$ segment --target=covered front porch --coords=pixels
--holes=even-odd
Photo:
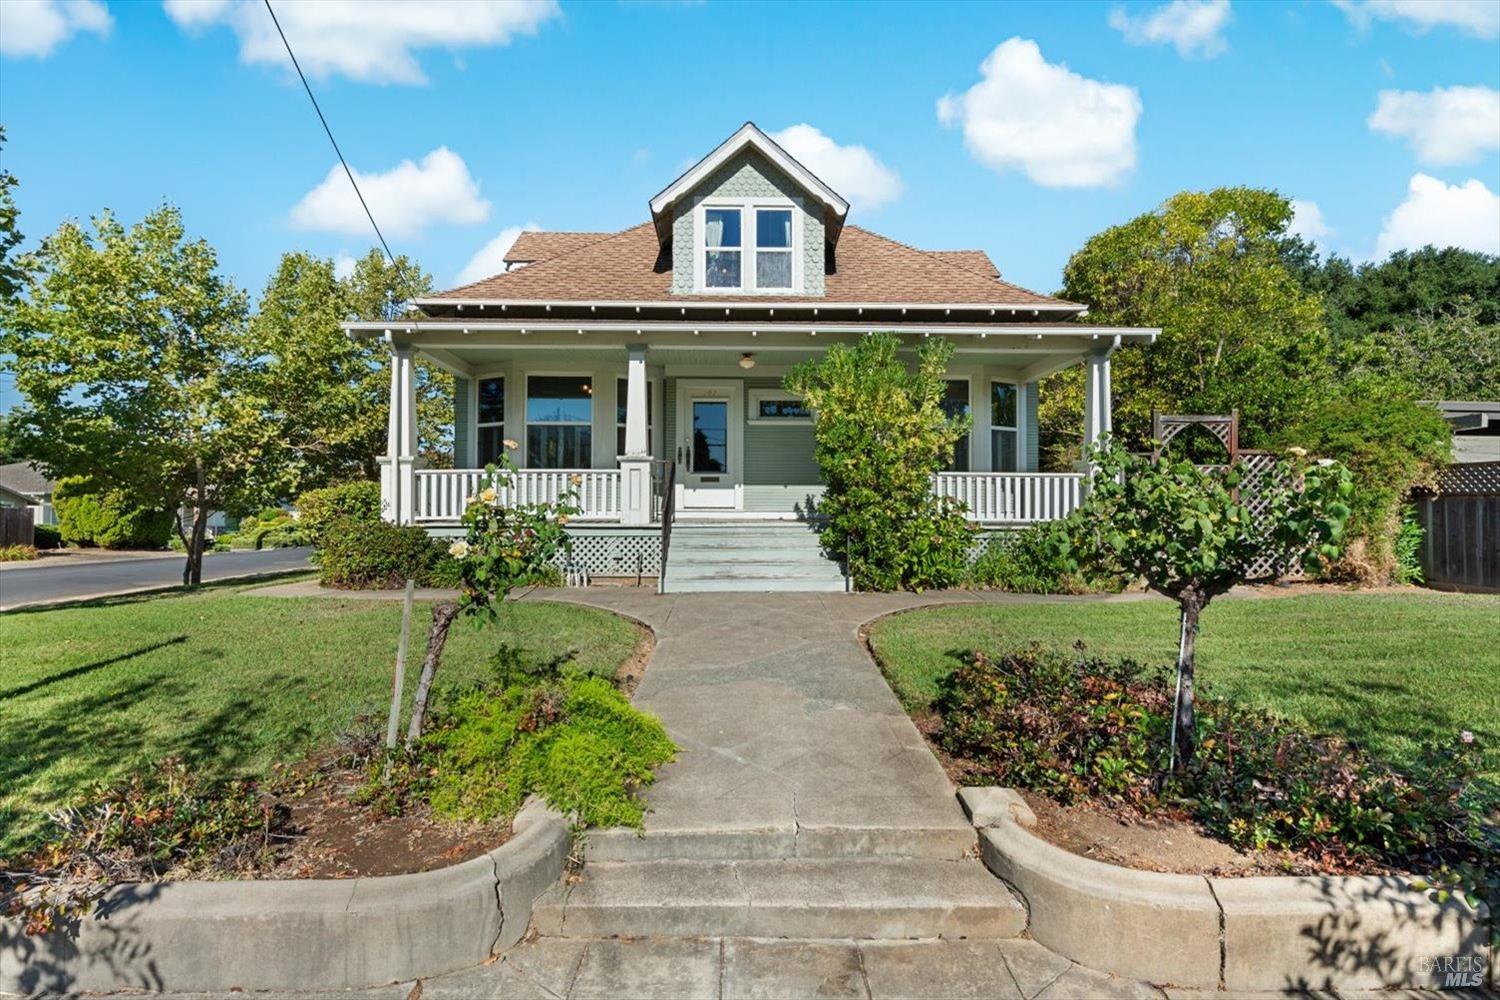
[[[550,502],[569,490],[577,497],[579,529],[649,529],[670,509],[676,520],[805,520],[815,517],[822,486],[815,458],[812,418],[799,400],[781,387],[791,366],[821,354],[828,343],[856,338],[865,331],[714,330],[711,338],[696,331],[485,329],[449,323],[434,331],[392,328],[382,332],[392,350],[391,409],[388,454],[382,458],[382,497],[387,518],[440,531],[455,527],[468,501],[487,484],[483,466],[505,453],[521,471],[502,490],[503,502]],[[1110,429],[1110,357],[1121,337],[1108,329],[1062,325],[958,337],[945,400],[950,412],[971,414],[973,425],[948,469],[933,476],[933,490],[964,502],[973,520],[987,527],[1018,526],[1065,516],[1077,506],[1083,491],[1084,473],[1039,471],[1037,413],[1040,379],[1067,366],[1083,365],[1086,373],[1085,438],[1090,443]],[[414,362],[422,356],[454,375],[453,469],[426,468],[417,455]],[[902,334],[913,347],[924,334]]]

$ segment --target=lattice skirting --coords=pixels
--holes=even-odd
[[[590,577],[632,577],[636,576],[655,577],[660,571],[660,528],[569,528],[572,545],[571,557],[558,559],[570,582],[585,582]]]

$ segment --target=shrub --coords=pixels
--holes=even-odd
[[[69,544],[114,549],[137,548],[165,548],[173,533],[175,520],[172,513],[140,505],[120,490],[90,491],[87,478],[71,477],[59,481],[53,494],[61,538]]]
[[[324,532],[320,563],[320,579],[324,586],[352,589],[380,589],[401,587],[408,578],[422,582],[439,554],[439,549],[423,528],[411,525],[402,526],[380,520],[366,521],[346,518],[327,528]]]
[[[1088,567],[1081,567],[1068,556],[1070,538],[1081,528],[1081,515],[1076,512],[1065,519],[1040,523],[1019,531],[1008,533],[1008,537],[992,539],[969,569],[967,581],[969,586],[991,588],[1009,592],[1043,594],[1081,594],[1099,592],[1118,592],[1126,582],[1123,578],[1095,572]]]
[[[57,525],[43,524],[35,524],[34,529],[34,543],[37,549],[48,550],[60,548],[63,544],[60,530]]]
[[[1182,809],[1238,848],[1291,850],[1343,871],[1356,868],[1361,859],[1407,870],[1480,869],[1500,844],[1493,822],[1484,820],[1478,796],[1470,797],[1480,766],[1480,752],[1470,733],[1450,744],[1423,748],[1415,764],[1403,772],[1342,739],[1317,735],[1270,712],[1208,697],[1199,700],[1196,761],[1183,772],[1168,775],[1163,742],[1171,724],[1173,693],[1166,671],[1143,671],[1131,661],[1108,661],[1028,646],[992,659],[975,651],[946,681],[938,706],[942,714],[941,745],[987,781],[1034,790],[1067,804],[1084,798],[1110,798],[1142,808]]]
[[[1394,542],[1395,570],[1395,581],[1399,583],[1422,584],[1425,580],[1420,556],[1424,535],[1424,530],[1419,519],[1415,505],[1407,504],[1402,507],[1400,525]]]
[[[953,455],[956,442],[970,430],[969,417],[949,418],[943,407],[946,368],[954,347],[942,338],[922,341],[913,370],[899,357],[900,341],[892,334],[870,334],[851,346],[834,344],[823,357],[800,364],[785,377],[786,388],[801,395],[815,415],[815,455],[827,487],[819,506],[824,547],[842,557],[857,588],[879,590],[951,587],[964,579],[973,532],[958,501],[933,495],[931,478]]]
[[[0,562],[28,561],[38,558],[38,548],[33,545],[8,545],[0,547]]]
[[[1302,446],[1314,455],[1338,460],[1351,471],[1354,483],[1347,534],[1351,541],[1365,539],[1363,546],[1351,546],[1352,551],[1364,553],[1364,559],[1334,566],[1334,573],[1381,584],[1397,577],[1396,539],[1401,529],[1401,506],[1414,486],[1429,484],[1434,471],[1450,458],[1451,431],[1435,407],[1412,400],[1387,381],[1358,382],[1346,396],[1331,396],[1276,435],[1278,444]]]
[[[334,523],[346,519],[367,522],[378,521],[381,515],[380,486],[374,481],[356,481],[303,492],[296,498],[295,506],[299,513],[298,522],[308,534],[313,544],[321,546],[323,536]]]
[[[19,872],[0,875],[0,897],[9,896],[12,914],[24,917],[28,935],[52,930],[58,920],[85,914],[111,884],[124,881],[148,882],[200,873],[243,873],[257,869],[271,856],[273,841],[290,826],[288,809],[267,803],[255,783],[243,781],[210,781],[178,760],[167,759],[151,771],[135,774],[116,784],[94,788],[78,805],[50,814],[45,846],[21,860]]]

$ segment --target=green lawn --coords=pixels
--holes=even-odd
[[[1421,740],[1455,738],[1462,729],[1474,732],[1485,750],[1487,784],[1500,790],[1500,597],[1415,592],[1392,594],[1337,593],[1261,599],[1221,598],[1204,612],[1198,648],[1200,689],[1265,705],[1323,731],[1357,739],[1378,753],[1400,761]],[[1160,600],[1128,603],[1040,603],[1020,605],[950,606],[895,615],[871,628],[870,642],[897,694],[909,708],[927,708],[962,653],[975,648],[991,652],[1032,641],[1068,647],[1081,638],[1094,654],[1132,657],[1150,665],[1174,662],[1178,630],[1175,605]]]
[[[246,597],[236,587],[218,587],[191,594],[122,599],[63,609],[0,615],[0,859],[34,841],[45,810],[64,803],[93,781],[112,778],[173,754],[213,774],[263,774],[273,762],[294,760],[343,731],[357,712],[386,712],[400,621],[400,602]],[[633,651],[639,637],[636,626],[605,612],[560,603],[505,604],[499,622],[482,629],[461,618],[452,629],[438,684],[463,683],[486,675],[486,660],[502,640],[542,655],[576,649],[579,667],[610,672]],[[406,688],[409,703],[430,617],[428,606],[417,607]]]

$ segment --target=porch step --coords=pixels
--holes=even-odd
[[[678,522],[673,529],[663,589],[668,593],[726,591],[757,592],[775,591],[840,592],[847,588],[841,565],[823,552],[818,535],[804,524],[766,523],[695,524]]]
[[[975,854],[975,830],[965,816],[939,813],[928,805],[896,798],[875,817],[860,825],[846,822],[727,822],[713,814],[693,823],[666,826],[656,813],[647,815],[645,832],[624,828],[591,829],[588,834],[587,863],[606,862],[767,860],[788,859],[845,859],[898,857],[956,861]]]
[[[533,907],[534,926],[541,935],[571,937],[647,936],[693,937],[714,936],[881,939],[960,937],[993,939],[1018,936],[1026,927],[1026,910],[1010,891],[975,859],[953,861],[895,858],[887,859],[602,862],[590,861],[576,885],[555,884]]]

